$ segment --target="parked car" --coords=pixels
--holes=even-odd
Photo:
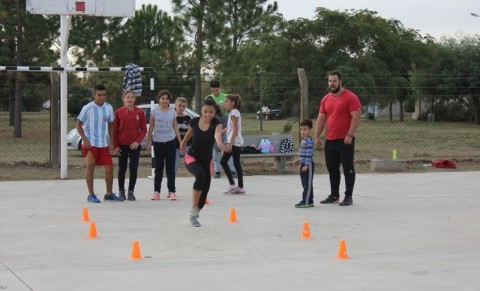
[[[281,119],[282,117],[282,110],[278,108],[263,106],[261,110],[257,111],[257,119],[258,119],[262,118],[266,120],[277,119]]]
[[[78,132],[76,128],[74,128],[68,133],[67,138],[67,148],[75,150],[81,150],[82,139]],[[145,114],[147,125],[147,132],[149,127],[151,107],[151,104],[141,104],[137,106],[143,110]],[[200,116],[196,112],[189,108],[186,108],[185,113],[192,118]],[[141,143],[142,147],[142,151],[146,149],[147,137],[145,136]],[[170,107],[174,109],[176,104],[171,102]],[[155,106],[159,106],[156,103]]]

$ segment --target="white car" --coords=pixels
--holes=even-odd
[[[75,150],[81,150],[82,139],[78,133],[77,129],[75,128],[68,133],[67,138],[67,148]],[[136,106],[143,110],[145,114],[147,125],[147,131],[148,131],[150,119],[151,104],[142,104]],[[200,116],[196,112],[189,108],[186,108],[185,113],[192,118]],[[142,150],[146,150],[147,136],[141,141]],[[170,107],[174,109],[176,104],[172,103],[171,102]],[[159,106],[156,103],[155,106]]]

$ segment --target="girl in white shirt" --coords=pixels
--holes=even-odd
[[[241,100],[240,96],[230,94],[225,97],[224,104],[225,109],[229,112],[226,130],[227,134],[227,142],[226,151],[224,152],[220,163],[226,174],[230,184],[224,192],[226,194],[245,194],[243,182],[243,173],[240,160],[240,150],[244,141],[242,137],[240,107],[241,109]],[[228,160],[232,157],[238,180],[238,186],[236,185],[229,167],[228,166]]]

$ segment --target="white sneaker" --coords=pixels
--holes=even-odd
[[[245,193],[245,191],[243,187],[236,187],[238,188],[230,192],[230,194],[235,194],[244,195]]]
[[[190,223],[193,227],[200,227],[201,225],[199,221],[198,222],[199,214],[200,210],[197,208],[192,208],[188,215]]]
[[[189,217],[190,224],[194,227],[201,227],[201,225],[197,218],[192,216]]]
[[[237,189],[239,188],[234,184],[235,185],[229,185],[225,190],[223,193],[225,194],[229,194],[236,190]]]

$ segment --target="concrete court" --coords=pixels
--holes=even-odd
[[[479,172],[453,172],[385,174],[358,174],[353,206],[323,205],[317,203],[329,193],[328,175],[315,175],[315,208],[297,209],[292,206],[299,201],[301,192],[300,179],[295,175],[245,177],[247,196],[235,196],[220,194],[227,184],[226,178],[214,179],[209,198],[210,202],[201,213],[201,228],[189,227],[186,215],[190,207],[190,194],[193,178],[177,178],[178,201],[149,201],[154,181],[140,178],[136,188],[137,202],[108,202],[86,204],[86,188],[84,180],[0,182],[0,290],[297,290],[480,290],[480,271]],[[99,239],[88,239],[89,223],[81,222],[82,209],[87,205],[90,219],[95,222]],[[346,240],[349,260],[340,260],[336,258],[340,238]],[[130,260],[133,239],[139,241],[143,260]],[[309,222],[312,238],[308,240],[300,238],[304,221]],[[236,209],[238,224],[228,223],[231,207]],[[104,192],[104,180],[95,180],[95,186],[99,194]]]

